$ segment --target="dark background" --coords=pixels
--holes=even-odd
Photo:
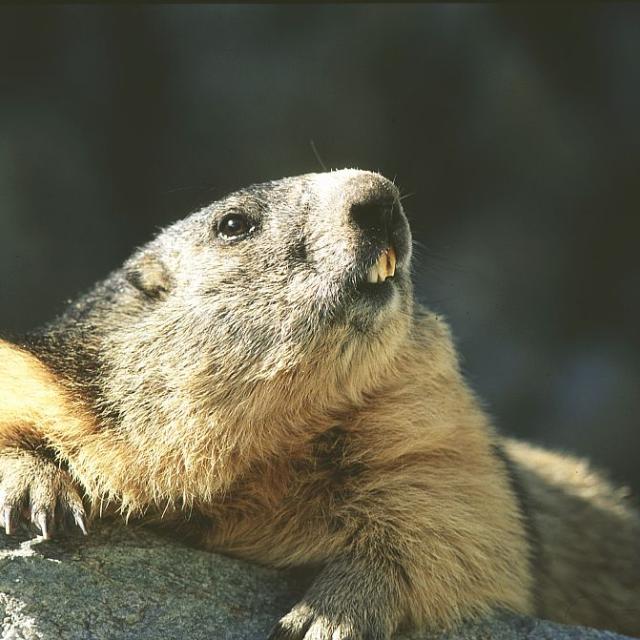
[[[638,255],[640,224],[640,5],[591,4],[586,6],[424,5],[277,6],[263,5],[0,8],[0,326],[5,333],[23,331],[52,317],[64,303],[110,271],[158,228],[245,184],[322,169],[311,148],[312,139],[327,168],[357,167],[378,170],[395,180],[408,196],[404,202],[418,240],[416,274],[420,299],[450,318],[470,379],[505,432],[591,457],[618,479],[640,488],[638,453],[640,446],[640,269]]]

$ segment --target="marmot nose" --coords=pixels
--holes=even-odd
[[[385,194],[381,195],[369,196],[351,204],[349,210],[349,215],[353,224],[368,235],[384,240],[389,236],[394,216],[394,210],[397,210],[397,202],[395,198]]]

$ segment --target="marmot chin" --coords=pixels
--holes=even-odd
[[[463,378],[447,324],[414,302],[410,277],[411,233],[395,186],[377,173],[346,170],[283,179],[241,190],[168,227],[51,324],[15,343],[0,342],[0,514],[7,534],[30,520],[48,537],[74,522],[85,531],[85,514],[114,510],[166,526],[191,543],[276,567],[311,566],[319,572],[301,601],[275,625],[272,640],[384,640],[401,626],[442,628],[498,608],[640,635],[640,518],[620,492],[580,461],[500,438]]]

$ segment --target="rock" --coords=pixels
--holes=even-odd
[[[94,525],[89,537],[71,536],[50,541],[0,535],[0,604],[4,609],[2,624],[2,640],[216,640],[264,640],[276,620],[296,601],[304,588],[304,578],[292,572],[280,572],[184,546],[138,526],[126,526],[113,522]],[[415,633],[403,637],[407,640],[525,640],[618,640],[623,637],[612,633],[560,625],[540,620],[506,614],[465,626],[453,635]]]

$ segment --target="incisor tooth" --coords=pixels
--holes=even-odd
[[[391,246],[387,252],[388,264],[388,276],[394,276],[396,267],[397,259],[396,253],[394,248]]]
[[[379,282],[384,282],[386,279],[395,275],[396,261],[396,254],[394,249],[391,246],[389,249],[382,251],[376,263],[377,274]]]
[[[367,277],[367,281],[370,283],[376,283],[385,282],[386,279],[395,275],[396,265],[396,253],[393,247],[390,248],[381,252],[375,264],[368,270]]]
[[[382,252],[376,264],[377,266],[379,282],[385,282],[387,275],[387,259],[386,252]]]

